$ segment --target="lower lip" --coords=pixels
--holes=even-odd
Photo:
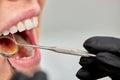
[[[12,57],[8,58],[8,59],[13,67],[16,69],[20,69],[24,70],[28,69],[27,70],[31,68],[33,68],[33,67],[38,65],[40,61],[40,51],[39,50],[35,48],[34,51],[35,49],[34,56],[33,57],[25,59],[20,58],[18,59]]]

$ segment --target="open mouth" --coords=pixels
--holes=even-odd
[[[35,39],[36,35],[35,37],[35,29],[38,25],[38,16],[36,16],[29,19],[26,19],[17,23],[17,24],[12,27],[11,27],[7,30],[3,31],[1,35],[6,36],[6,37],[10,35],[8,34],[13,34],[15,37],[17,42],[21,43],[30,44],[37,44],[37,41]],[[8,59],[9,61],[12,66],[13,67],[18,70],[27,70],[34,67],[38,65],[40,61],[40,54],[38,49],[29,47],[21,46],[19,44],[17,54],[13,55],[14,56],[8,57]]]

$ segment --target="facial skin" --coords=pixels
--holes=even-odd
[[[13,26],[17,27],[16,25],[20,22],[25,23],[23,22],[27,19],[30,19],[36,16],[39,17],[39,25],[40,23],[41,14],[42,12],[45,0],[0,0],[0,33],[2,33],[7,30],[8,30]],[[13,75],[15,71],[20,71],[26,74],[27,75],[31,76],[33,75],[35,71],[39,69],[38,64],[40,60],[40,54],[37,49],[34,53],[35,53],[35,56],[29,59],[21,60],[20,58],[19,60],[15,58],[12,57],[8,58],[1,55],[0,56],[0,80],[10,80],[11,76]],[[32,37],[32,42],[33,44],[37,44],[39,36],[40,28],[38,24],[37,27],[32,29],[28,31],[26,31],[26,34],[28,34],[27,38],[28,37]]]

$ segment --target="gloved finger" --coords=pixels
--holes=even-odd
[[[114,73],[116,74],[111,74],[109,77],[113,80],[120,80],[120,73]]]
[[[100,65],[98,61],[95,57],[94,59],[89,57],[89,58],[82,57],[80,61],[80,64],[83,64],[81,66],[83,67],[78,71],[76,75],[79,79],[86,80],[94,80],[104,77],[108,75],[108,72],[104,71],[104,69],[101,69],[99,66],[103,65],[101,63]],[[89,60],[90,60],[90,61],[89,62]],[[84,62],[81,62],[82,61]],[[99,65],[98,66],[98,64],[99,64]]]
[[[81,79],[86,80],[87,80],[91,78],[91,73],[87,71],[82,68],[77,72],[76,76],[81,80]]]
[[[106,76],[110,76],[113,80],[119,80],[118,74],[119,76],[120,74],[120,62],[119,64],[120,60],[120,57],[107,52],[101,52],[100,54],[99,52],[94,60],[89,62],[90,59],[93,59],[91,58],[84,58],[84,57],[80,59],[84,59],[79,61],[83,61],[82,64],[82,69],[81,69],[77,72],[76,76],[81,79],[85,80],[89,79],[87,80],[92,79],[98,79]],[[89,77],[90,76],[92,77]],[[89,78],[86,78],[87,77]]]
[[[99,68],[103,71],[113,80],[120,80],[120,76],[119,78],[120,74],[120,70],[119,61],[119,57],[115,55],[108,53],[109,52],[105,52],[103,53],[98,53],[97,58],[96,56],[97,60],[96,58],[97,62],[97,64]]]
[[[47,77],[45,73],[41,71],[37,71],[39,72],[36,72],[34,76],[31,80],[47,80]]]
[[[16,72],[12,77],[10,80],[30,80],[30,78],[22,73],[20,72]]]
[[[94,62],[96,58],[92,57],[81,57],[79,63],[81,66],[87,66]]]
[[[103,71],[101,71],[97,66],[95,67],[85,67],[87,68],[82,67],[77,73],[76,76],[81,80],[81,79],[84,80],[94,80],[105,77],[106,76],[108,75]],[[88,68],[90,69],[87,69]]]
[[[100,52],[110,52],[120,56],[120,39],[119,38],[109,37],[93,37],[88,39],[84,42],[83,46],[84,46],[86,50],[89,50],[87,51],[93,54],[96,54]]]
[[[105,67],[106,65],[106,69],[110,69],[108,68],[112,69],[110,71],[114,69],[117,69],[116,72],[117,70],[118,72],[118,68],[120,72],[120,57],[115,55],[108,52],[102,52],[97,54],[96,59],[100,62],[102,63],[100,64],[104,64]]]

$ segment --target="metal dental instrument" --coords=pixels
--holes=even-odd
[[[96,57],[96,55],[88,53],[89,52],[79,50],[65,49],[52,46],[53,47],[49,46],[44,46],[36,45],[32,45],[28,44],[18,43],[15,38],[13,34],[12,36],[14,41],[17,45],[27,46],[30,47],[37,48],[45,50],[47,50],[59,53],[71,55],[81,56],[86,57]]]
[[[2,36],[1,38],[0,36],[0,54],[2,54],[4,56],[9,57],[13,55],[18,51],[18,47],[15,43],[11,38]],[[6,43],[9,42],[10,43],[13,45],[8,45],[8,43]],[[6,42],[3,42],[6,41],[8,41]]]

